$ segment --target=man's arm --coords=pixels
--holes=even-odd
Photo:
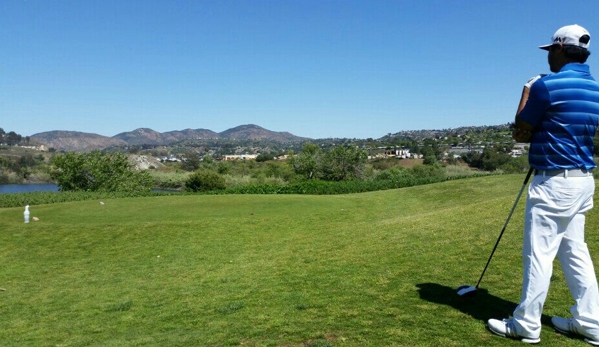
[[[546,75],[542,74],[534,77],[529,80],[524,86],[516,114],[515,119],[514,126],[512,134],[513,139],[518,142],[525,142],[527,143],[531,141],[532,135],[534,128],[533,126],[519,118],[519,115],[525,106],[530,94],[530,89],[535,82]]]
[[[526,104],[529,96],[530,90],[526,85],[523,89],[521,97],[515,118],[514,129],[513,127],[512,135],[513,139],[517,142],[523,142],[527,143],[531,141],[533,128],[532,126],[519,118],[520,113]]]

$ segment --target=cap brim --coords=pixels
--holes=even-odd
[[[548,45],[539,46],[539,48],[545,50],[549,50],[552,45],[553,44],[546,44]]]

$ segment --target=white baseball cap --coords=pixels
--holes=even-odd
[[[545,50],[549,50],[550,47],[555,44],[570,45],[578,46],[583,48],[588,49],[590,42],[590,35],[588,31],[584,28],[576,24],[562,27],[556,31],[552,38],[552,43],[538,47]]]

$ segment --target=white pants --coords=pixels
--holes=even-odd
[[[525,337],[536,338],[540,336],[542,311],[549,287],[556,254],[562,266],[566,281],[575,303],[570,309],[576,327],[582,330],[590,337],[594,337],[599,341],[599,292],[593,265],[584,237],[585,213],[593,207],[593,198],[595,183],[592,176],[582,177],[567,177],[535,175],[528,189],[528,195],[526,204],[523,247],[523,283],[521,301],[513,313],[515,327],[518,334]]]

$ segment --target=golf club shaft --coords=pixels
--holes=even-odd
[[[527,183],[534,169],[531,167],[528,172],[525,178],[522,186],[519,192],[510,212],[504,224],[500,234],[497,240],[489,258],[481,275],[475,288],[478,289],[484,275],[490,262],[499,243],[503,234],[505,231],[509,221],[517,205]]]

